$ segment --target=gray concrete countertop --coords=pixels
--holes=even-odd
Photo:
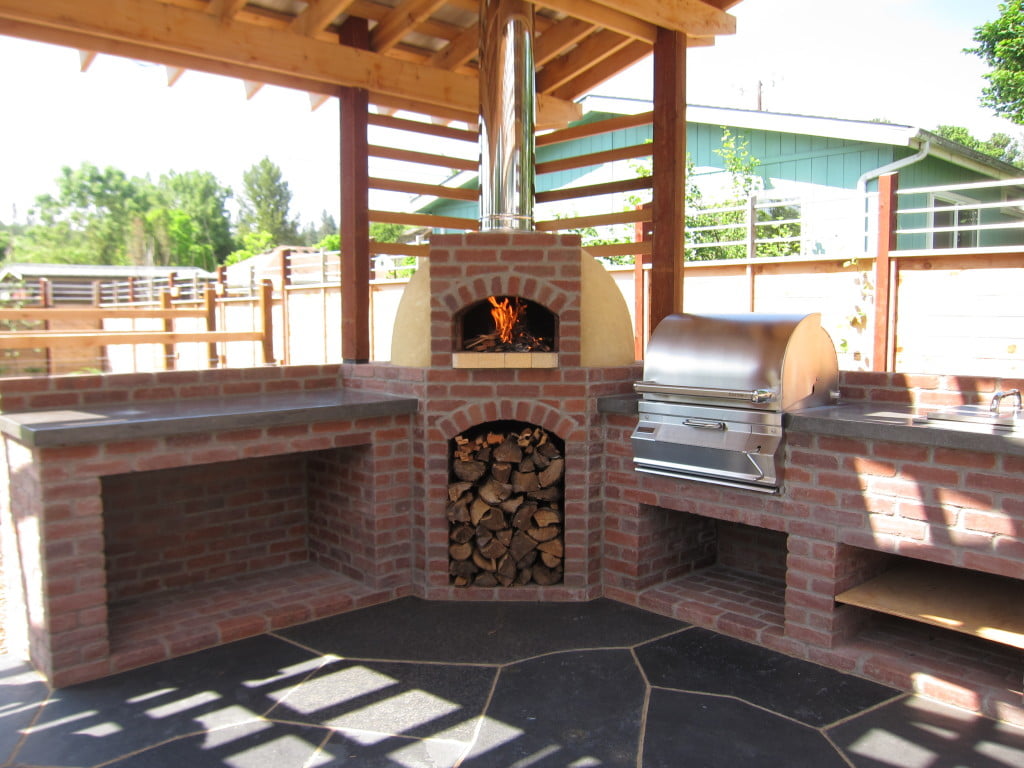
[[[332,389],[323,390],[168,401],[9,413],[0,413],[0,431],[29,446],[81,445],[119,440],[159,437],[217,430],[264,427],[338,420],[352,420],[415,412],[419,404],[416,399],[360,390]]]
[[[926,419],[927,409],[916,409],[905,406],[857,403],[812,408],[787,414],[783,423],[794,432],[834,435],[855,438],[884,440],[992,453],[1024,455],[1024,433],[1003,428],[979,424]]]
[[[1024,455],[1024,433],[1003,428],[960,422],[928,420],[926,416],[928,409],[917,409],[896,405],[855,403],[811,408],[786,414],[783,422],[787,429],[798,433],[819,434],[907,443],[993,453]],[[636,415],[639,397],[635,395],[616,395],[599,398],[598,411],[605,414]]]

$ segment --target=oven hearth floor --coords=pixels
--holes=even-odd
[[[602,598],[588,603],[435,602],[406,598],[264,634],[53,692],[22,662],[0,656],[0,766],[87,766],[296,768],[300,766],[356,766],[360,768],[485,768],[579,766],[674,768],[683,765],[836,768],[934,764],[1000,768],[1024,763],[1024,731],[666,617]]]

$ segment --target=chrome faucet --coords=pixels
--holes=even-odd
[[[1014,398],[1014,410],[1019,412],[1022,408],[1022,396],[1019,389],[1013,389],[1005,391],[996,391],[990,403],[990,411],[994,413],[998,412],[1002,398],[1009,397]]]

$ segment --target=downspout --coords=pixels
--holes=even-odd
[[[868,181],[883,175],[897,170],[917,162],[925,158],[929,153],[931,149],[931,144],[930,140],[925,140],[921,147],[915,154],[868,171],[864,173],[858,178],[857,185],[857,191],[862,195],[866,195],[866,189]]]
[[[862,213],[865,217],[864,228],[864,248],[866,254],[868,245],[868,238],[870,234],[870,228],[867,217],[867,184],[870,180],[913,164],[927,157],[931,149],[931,141],[926,139],[917,152],[912,155],[865,172],[858,178],[856,187],[859,197],[864,200]]]

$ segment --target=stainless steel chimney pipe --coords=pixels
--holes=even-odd
[[[480,0],[480,231],[510,230],[531,231],[534,227],[534,168],[535,74],[533,48],[533,5],[523,0]]]

